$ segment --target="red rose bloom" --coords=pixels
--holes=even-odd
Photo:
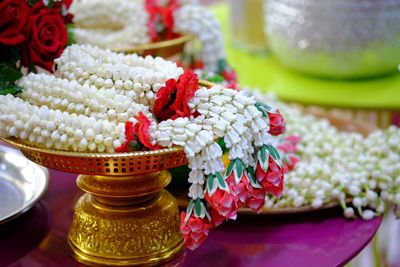
[[[27,67],[31,64],[39,66],[49,71],[52,71],[53,64],[53,60],[61,55],[67,43],[67,31],[59,8],[47,8],[42,1],[38,1],[31,9],[25,31],[27,40],[23,43],[22,50],[22,64]]]
[[[228,219],[236,219],[237,215],[237,210],[236,199],[233,193],[217,188],[217,190],[211,195],[207,191],[205,197],[205,198],[212,208],[216,209],[219,213],[221,215],[225,218]]]
[[[237,185],[234,176],[234,172],[232,172],[226,181],[236,198],[236,204],[237,208],[239,208],[246,204],[249,198],[252,193],[253,189],[249,181],[243,172],[240,182]]]
[[[266,192],[267,193],[273,194],[274,196],[278,197],[282,194],[283,188],[283,184],[284,174],[283,169],[271,158],[273,157],[269,157],[268,169],[265,173],[260,164],[261,163],[257,163],[256,170],[256,176],[258,180],[261,184],[263,188]]]
[[[280,113],[278,109],[276,113],[272,113],[268,112],[268,114],[270,121],[270,128],[269,133],[276,136],[281,134],[285,132],[286,128],[286,124],[284,119],[282,115]]]
[[[185,245],[189,250],[194,250],[198,247],[204,242],[208,235],[211,224],[204,219],[197,217],[192,213],[189,218],[185,223],[186,213],[182,212],[180,217],[181,223],[180,230],[183,236]]]
[[[246,206],[255,211],[258,213],[260,213],[265,203],[265,196],[266,194],[264,189],[260,188],[254,188],[246,204]]]
[[[27,21],[29,12],[29,7],[27,1],[19,0],[5,0],[0,2],[0,43],[9,46],[13,46],[20,45],[25,39],[25,38],[22,32],[25,25]]]
[[[173,39],[179,37],[179,34],[174,32],[174,19],[173,15],[174,11],[178,8],[178,4],[176,0],[170,0],[169,3],[164,6],[158,5],[157,0],[146,0],[146,9],[150,16],[148,24],[148,28],[151,40],[155,42],[162,40],[166,40]]]
[[[193,97],[195,93],[199,88],[197,75],[190,70],[186,70],[179,78],[176,82],[173,78],[167,81],[165,86],[159,89],[153,110],[158,120],[161,121],[169,119],[175,119],[179,117],[189,117],[191,113],[188,103]]]
[[[134,117],[139,121],[134,125],[129,121],[125,123],[125,131],[126,141],[119,147],[114,150],[119,153],[131,151],[132,142],[139,142],[146,148],[151,150],[155,150],[159,148],[157,145],[153,145],[150,140],[149,128],[151,124],[151,122],[142,112],[138,112],[140,113]]]

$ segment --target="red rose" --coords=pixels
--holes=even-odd
[[[269,133],[276,136],[281,134],[285,132],[286,128],[286,124],[284,119],[282,115],[280,113],[278,109],[276,113],[268,112],[268,114],[270,121],[270,128]]]
[[[170,0],[167,4],[163,6],[158,4],[156,0],[147,0],[145,5],[147,11],[150,16],[148,24],[148,28],[151,40],[155,42],[162,40],[166,40],[173,39],[179,37],[179,34],[174,32],[174,19],[173,15],[174,11],[178,8],[178,4],[176,0]]]
[[[179,78],[176,82],[173,78],[167,81],[165,86],[159,89],[153,110],[158,120],[161,121],[169,119],[175,119],[179,117],[189,117],[191,113],[188,103],[193,97],[195,93],[199,88],[197,75],[190,70],[186,70]]]
[[[274,196],[278,197],[282,194],[283,188],[283,184],[284,174],[283,169],[271,158],[273,157],[269,157],[268,168],[266,172],[263,170],[259,162],[257,163],[256,170],[256,176],[258,180],[261,184],[263,188],[266,192],[267,193],[273,194]]]
[[[230,219],[236,219],[237,215],[237,210],[236,199],[233,193],[217,188],[215,192],[214,193],[210,195],[208,191],[206,193],[205,198],[211,206],[212,208],[216,209],[219,213],[221,215],[225,218]]]
[[[121,153],[124,152],[128,152],[134,150],[138,150],[138,144],[132,142],[138,142],[146,148],[152,150],[159,149],[158,145],[153,145],[150,140],[149,128],[152,122],[140,111],[135,117],[137,120],[137,122],[134,126],[133,123],[129,121],[125,123],[125,135],[126,141],[119,147],[115,149],[115,152]]]
[[[21,0],[5,0],[0,3],[0,43],[4,44],[8,46],[13,46],[20,45],[25,39],[22,31],[26,23],[28,18],[29,8],[27,1]]]
[[[189,250],[194,250],[198,247],[204,242],[208,235],[211,224],[204,219],[197,217],[192,213],[185,223],[186,216],[186,212],[182,212],[180,217],[181,223],[180,230],[183,236],[185,245]]]
[[[258,213],[260,213],[265,203],[265,196],[266,194],[264,189],[254,188],[246,204],[246,206],[255,211]]]
[[[252,194],[253,188],[243,171],[243,173],[239,183],[236,183],[235,178],[233,170],[232,172],[226,181],[236,198],[236,204],[237,208],[239,208],[246,204],[251,194]]]
[[[47,8],[42,1],[38,1],[32,8],[29,17],[28,22],[25,28],[25,31],[27,39],[23,44],[22,49],[22,64],[27,67],[31,64],[39,66],[49,71],[52,71],[53,65],[53,60],[61,55],[67,43],[67,31],[59,8]]]

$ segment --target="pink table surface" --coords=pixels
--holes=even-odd
[[[225,223],[220,227],[212,231],[208,239],[203,246],[193,252],[185,250],[181,256],[165,266],[227,266],[231,267],[248,266],[272,266],[276,267],[293,266],[321,267],[326,266],[341,266],[353,258],[371,239],[381,223],[381,218],[365,221],[358,219],[349,221],[344,219],[338,210],[327,211],[300,216],[269,217],[265,216],[239,216],[237,221]],[[74,203],[81,194],[75,183],[76,175],[67,174],[54,171],[50,171],[51,177],[49,188],[43,200],[36,205],[33,209],[16,220],[0,227],[0,266],[21,267],[76,266],[82,266],[69,256],[66,245],[67,232],[72,219]]]

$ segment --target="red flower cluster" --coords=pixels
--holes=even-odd
[[[179,34],[174,32],[174,21],[173,12],[180,6],[176,0],[169,0],[167,4],[163,5],[159,5],[157,0],[146,0],[145,7],[146,5],[146,9],[150,16],[148,24],[148,28],[151,39],[154,42],[172,39],[176,38],[180,36]]]
[[[280,197],[283,191],[284,177],[284,173],[283,168],[278,165],[271,156],[270,156],[268,160],[268,167],[267,171],[264,171],[259,162],[257,163],[256,170],[256,176],[258,180],[261,184],[264,190],[268,193],[272,194],[277,197]]]
[[[206,239],[208,235],[209,231],[212,227],[212,224],[205,219],[201,218],[195,216],[192,212],[186,222],[186,212],[181,212],[181,223],[180,230],[184,238],[185,246],[190,249],[194,250],[202,244]]]
[[[141,112],[134,117],[139,121],[135,124],[129,121],[125,123],[125,131],[126,141],[119,147],[114,150],[119,153],[133,151],[137,150],[141,150],[142,146],[146,149],[155,150],[159,148],[157,145],[153,145],[150,140],[149,128],[151,123],[149,119]]]
[[[272,135],[276,136],[280,135],[284,133],[286,129],[286,124],[284,119],[278,109],[276,112],[268,112],[268,116],[270,121],[270,128],[269,133]]]
[[[230,192],[217,188],[217,189],[212,195],[208,192],[206,193],[205,198],[207,201],[211,206],[213,208],[224,218],[229,219],[236,219],[237,215],[237,210],[238,208],[236,202],[236,198],[235,194],[231,191]]]
[[[16,47],[20,45],[22,60],[22,64],[26,67],[33,65],[39,66],[49,71],[52,71],[53,63],[53,59],[60,56],[67,43],[67,30],[65,24],[66,20],[70,20],[71,16],[66,11],[72,1],[59,2],[55,3],[51,8],[46,6],[39,0],[31,7],[26,0],[5,0],[0,3],[0,44]]]
[[[192,99],[195,93],[199,88],[197,75],[190,70],[186,70],[179,78],[177,81],[174,79],[169,79],[164,87],[160,88],[157,93],[156,102],[155,100],[153,111],[159,121],[170,119],[175,119],[179,117],[188,117],[192,114],[188,105],[189,100]]]
[[[298,155],[296,155],[297,150],[297,146],[300,141],[300,137],[296,135],[290,135],[285,137],[277,144],[277,148],[283,155],[283,164],[284,172],[286,173],[294,169],[300,159],[299,159]]]

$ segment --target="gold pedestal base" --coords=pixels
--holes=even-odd
[[[183,249],[183,240],[179,229],[180,223],[178,207],[175,198],[165,190],[158,191],[170,181],[170,174],[164,171],[141,176],[120,177],[90,176],[81,175],[78,179],[78,186],[89,193],[84,194],[77,202],[68,241],[72,256],[80,262],[92,266],[107,265],[111,266],[156,265],[171,259]],[[139,194],[139,191],[143,191],[143,184],[147,189],[148,194]]]

